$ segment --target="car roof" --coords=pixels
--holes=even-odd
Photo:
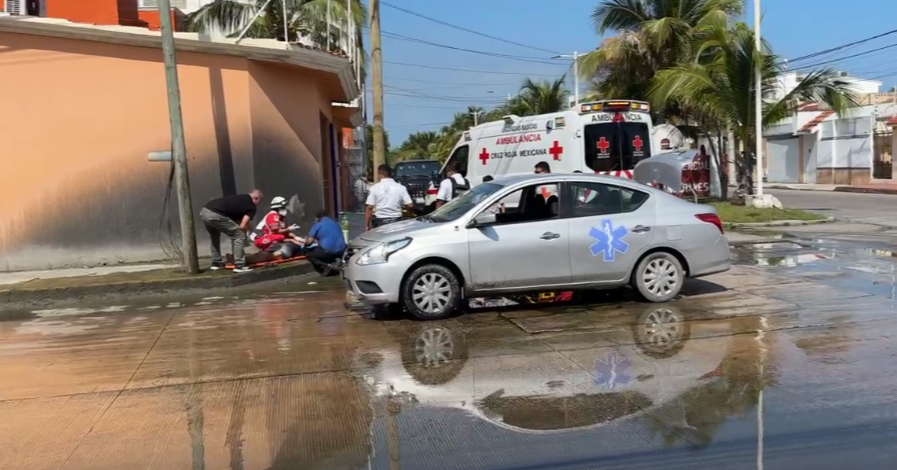
[[[514,185],[521,183],[535,183],[553,181],[574,181],[591,182],[622,186],[638,187],[648,189],[654,189],[650,187],[629,179],[606,175],[585,173],[551,173],[547,174],[529,174],[517,175],[497,176],[495,181],[507,186]]]

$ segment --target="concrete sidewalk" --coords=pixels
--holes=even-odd
[[[852,185],[848,186],[829,184],[797,184],[775,183],[766,183],[763,188],[772,189],[798,190],[800,191],[824,191],[845,192],[875,194],[884,194],[897,195],[897,182],[893,183],[882,183],[863,185]]]

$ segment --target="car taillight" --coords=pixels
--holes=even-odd
[[[706,213],[704,214],[696,214],[695,217],[704,222],[713,224],[718,228],[721,234],[725,233],[723,227],[721,220],[716,213]]]

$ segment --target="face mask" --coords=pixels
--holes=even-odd
[[[287,214],[287,210],[280,210],[279,209],[278,214],[282,216],[286,216]]]

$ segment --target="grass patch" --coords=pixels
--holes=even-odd
[[[792,209],[764,208],[757,208],[738,205],[734,205],[728,202],[709,202],[715,208],[719,216],[724,223],[745,223],[768,222],[790,220],[808,221],[824,219],[826,217],[820,215],[800,210]]]

